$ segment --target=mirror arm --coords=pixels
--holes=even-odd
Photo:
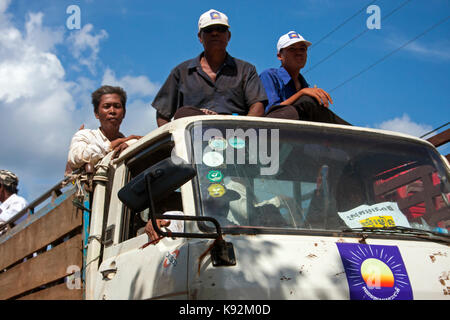
[[[186,233],[172,232],[165,232],[160,229],[157,224],[155,214],[155,207],[151,191],[151,183],[152,175],[145,175],[146,185],[146,190],[149,198],[150,206],[150,216],[152,223],[153,227],[157,234],[166,237],[180,237],[199,238],[203,238],[222,239],[222,231],[220,225],[216,219],[211,217],[186,216],[172,215],[167,215],[161,216],[161,218],[173,220],[194,221],[209,221],[213,223],[216,227],[217,233],[209,234]],[[155,173],[158,174],[158,172]]]

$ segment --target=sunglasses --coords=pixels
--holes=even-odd
[[[221,33],[223,33],[227,31],[228,29],[228,27],[224,25],[212,25],[214,26],[209,26],[205,28],[202,29],[203,32],[208,33],[212,33],[214,31]]]

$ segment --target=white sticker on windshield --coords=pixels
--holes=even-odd
[[[221,153],[215,152],[208,152],[203,155],[203,163],[208,166],[211,167],[216,167],[221,165],[224,161],[223,155]]]
[[[400,226],[406,227],[410,227],[409,222],[398,207],[397,203],[393,202],[385,202],[372,205],[362,205],[345,212],[338,212],[339,215],[349,228],[359,228],[363,227],[372,228],[380,228]]]

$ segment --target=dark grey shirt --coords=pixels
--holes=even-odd
[[[242,115],[246,115],[251,105],[257,102],[261,102],[265,105],[267,101],[266,93],[254,66],[247,62],[231,57],[228,52],[224,63],[217,73],[216,81],[214,83],[202,69],[200,63],[200,59],[204,53],[193,59],[185,61],[173,69],[151,104],[162,116],[171,119],[179,107],[186,106],[192,106],[212,110],[220,114],[231,114],[236,113]]]

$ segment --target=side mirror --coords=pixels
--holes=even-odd
[[[159,235],[173,237],[208,238],[216,239],[211,250],[211,258],[214,266],[228,266],[236,264],[233,245],[223,240],[221,227],[217,220],[211,217],[194,216],[164,215],[163,219],[204,222],[207,221],[214,224],[217,232],[211,234],[175,232],[164,232],[157,226],[155,212],[154,199],[161,199],[166,194],[174,191],[197,175],[196,171],[193,167],[177,157],[175,159],[178,164],[174,163],[171,158],[163,160],[142,172],[134,178],[118,192],[119,199],[128,207],[137,212],[145,209],[150,208],[150,218],[154,229]]]
[[[190,165],[186,163],[180,158],[176,157],[175,161],[180,164],[175,164],[170,157],[165,159],[145,170],[135,177],[118,192],[119,199],[128,207],[135,211],[142,211],[150,207],[150,201],[162,198],[164,194],[171,193],[190,180],[196,175],[195,169]],[[150,195],[147,191],[147,186],[146,177],[150,178],[152,199],[150,199]]]
[[[154,204],[155,200],[163,198],[165,194],[173,192],[181,186],[196,176],[196,171],[191,165],[186,163],[180,158],[172,156],[177,164],[173,163],[172,158],[165,159],[145,170],[135,177],[121,189],[119,190],[118,195],[119,199],[128,207],[137,212],[150,208],[150,219],[156,232],[162,236],[179,237],[208,238],[217,238],[222,236],[220,225],[216,219],[209,217],[168,215],[164,215],[164,219],[173,220],[196,221],[208,221],[213,223],[218,233],[210,234],[180,233],[169,233],[161,231],[156,222],[156,218]]]

